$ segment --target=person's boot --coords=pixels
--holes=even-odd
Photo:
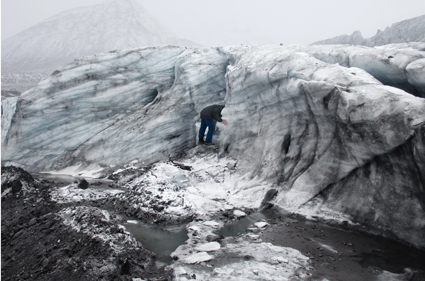
[[[199,139],[198,145],[199,144],[205,144],[205,141],[203,139]]]

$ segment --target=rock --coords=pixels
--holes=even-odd
[[[89,183],[83,178],[84,179],[79,179],[78,182],[77,186],[79,187],[77,188],[83,189],[87,189],[89,187]]]
[[[224,239],[224,237],[219,235],[213,234],[211,234],[206,237],[206,238],[208,242],[212,242],[216,241],[217,242],[223,239]]]
[[[163,211],[165,207],[160,205],[156,205],[156,204],[152,207],[155,211],[160,212],[162,212]]]
[[[32,218],[29,222],[29,224],[28,222],[29,226],[31,226],[37,223],[37,219],[36,218]]]
[[[250,239],[255,240],[259,240],[259,235],[258,234],[254,234],[250,233],[251,234],[247,234],[247,237]]]
[[[19,167],[11,166],[1,167],[1,188],[2,196],[8,196],[6,189],[10,190],[12,194],[16,194],[18,196],[27,194],[43,187],[41,183],[35,180],[28,172],[23,169]]]
[[[130,273],[131,265],[130,261],[128,260],[130,259],[125,259],[124,263],[121,266],[121,273],[122,275],[126,275]]]
[[[12,193],[19,193],[17,192],[21,191],[22,187],[22,185],[21,181],[17,180],[15,180],[12,184]]]
[[[248,228],[247,231],[254,233],[258,233],[259,231],[259,229],[257,228]]]
[[[277,196],[278,192],[278,190],[276,189],[271,189],[267,191],[266,195],[265,195],[261,204],[261,208],[263,209],[267,209],[273,206],[274,205],[269,202],[271,201]],[[289,145],[290,141],[289,140],[286,140],[287,146],[286,151],[289,147]],[[287,139],[287,136],[284,138]],[[285,142],[285,140],[284,139],[284,144]]]

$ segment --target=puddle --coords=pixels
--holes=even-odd
[[[217,232],[225,237],[234,236],[246,232],[248,227],[253,227],[254,223],[265,219],[270,225],[259,231],[261,240],[275,245],[293,248],[298,250],[305,255],[309,257],[313,268],[311,272],[312,280],[342,280],[346,281],[357,280],[377,280],[379,275],[386,271],[396,274],[403,274],[411,270],[420,276],[415,278],[422,278],[425,273],[425,251],[419,250],[385,238],[355,231],[350,231],[343,228],[333,227],[323,223],[292,217],[282,216],[272,209],[267,211],[250,215],[235,222],[227,224]],[[424,279],[411,279],[415,281]]]
[[[62,187],[73,183],[79,179],[83,179],[83,178],[89,183],[90,187],[97,187],[99,188],[108,187],[108,184],[113,183],[115,182],[113,180],[105,179],[100,179],[92,178],[88,177],[74,176],[63,174],[38,173],[33,173],[31,174],[35,179],[40,180],[46,180],[54,183],[60,187]]]
[[[236,221],[229,223],[226,224],[220,229],[218,234],[223,236],[226,237],[230,237],[235,236],[241,233],[245,233],[248,228],[253,226],[254,223],[260,221],[264,219],[268,220],[267,219],[272,217],[274,213],[274,211],[267,210],[265,211],[259,212],[251,214]]]
[[[156,255],[156,260],[161,263],[171,264],[172,260],[170,254],[179,246],[185,243],[188,238],[186,228],[186,224],[166,226],[161,225],[147,224],[140,221],[128,221],[124,226],[136,239],[142,243],[143,247],[155,253]],[[46,180],[60,187],[66,186],[73,183],[77,180],[83,178],[83,177],[60,174],[40,173],[35,173],[31,175],[36,179],[41,180]],[[90,188],[101,190],[110,189],[109,184],[114,182],[112,180],[104,179],[99,179],[84,177],[89,183]]]
[[[148,224],[138,221],[131,221],[132,223],[127,222],[124,226],[138,241],[142,243],[143,247],[155,253],[156,255],[157,261],[167,264],[171,264],[172,260],[170,256],[172,252],[174,252],[177,247],[185,243],[188,238],[186,227],[187,224],[172,226],[154,225]]]
[[[363,253],[361,256],[361,265],[364,267],[370,267],[379,268],[390,272],[399,274],[404,273],[406,268],[421,270],[425,272],[425,253],[419,250],[405,246],[395,245],[386,248],[385,252],[383,251],[374,249],[369,253]]]

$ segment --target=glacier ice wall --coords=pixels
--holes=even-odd
[[[188,148],[195,144],[195,120],[199,111],[210,103],[223,102],[225,90],[224,72],[227,64],[227,57],[214,49],[188,49],[180,47],[164,47],[162,48],[145,48],[138,50],[125,50],[83,59],[61,70],[56,71],[36,88],[23,94],[18,103],[13,125],[5,137],[6,147],[2,158],[24,166],[30,170],[58,169],[80,163],[95,163],[103,165],[119,165],[138,158],[147,163],[152,163],[162,159],[170,153]]]
[[[9,130],[13,116],[14,116],[16,110],[16,106],[18,99],[18,97],[9,97],[11,98],[7,98],[1,102],[1,137],[2,144],[5,139]]]
[[[329,63],[336,63],[348,67],[357,67],[366,71],[382,83],[391,86],[402,89],[416,96],[425,97],[424,81],[425,75],[425,65],[423,59],[425,55],[425,43],[415,42],[417,43],[394,44],[381,46],[373,48],[358,46],[335,45],[327,46],[311,46],[307,52],[319,59]]]
[[[425,241],[422,234],[425,229],[425,178],[421,175],[425,163],[423,134],[425,118],[425,100],[408,94],[401,90],[384,85],[360,68],[345,68],[335,64],[328,64],[302,52],[295,52],[277,48],[261,49],[251,49],[245,50],[239,49],[229,53],[229,65],[226,79],[228,84],[225,113],[230,126],[226,127],[221,146],[229,155],[238,159],[239,165],[257,176],[261,176],[279,186],[279,193],[273,202],[289,211],[294,211],[316,198],[321,198],[315,208],[326,207],[348,213],[355,219],[372,227],[377,226],[394,231],[399,237],[423,246]],[[364,177],[355,177],[358,172]],[[405,221],[406,216],[414,219]]]
[[[394,45],[378,48],[343,46],[292,46],[277,46],[208,48],[189,48],[169,46],[124,50],[83,58],[55,72],[35,88],[23,94],[10,108],[8,125],[2,132],[2,163],[22,166],[31,171],[65,168],[72,165],[99,165],[106,167],[125,164],[136,159],[145,165],[166,159],[172,154],[195,146],[197,135],[195,124],[203,107],[212,104],[226,104],[223,114],[229,125],[220,127],[219,156],[236,158],[239,172],[268,181],[276,185],[279,194],[271,202],[289,211],[295,211],[312,202],[318,202],[317,211],[322,206],[350,214],[354,219],[369,226],[378,226],[415,245],[424,247],[425,212],[424,179],[420,172],[425,166],[424,151],[425,99],[414,96],[400,89],[382,84],[383,75],[397,82],[393,85],[413,85],[416,89],[423,84],[425,53],[412,47]]]

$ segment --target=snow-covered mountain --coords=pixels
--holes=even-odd
[[[70,62],[79,57],[120,49],[134,48],[151,45],[172,44],[188,46],[196,45],[195,43],[179,38],[164,27],[144,9],[137,0],[109,0],[96,5],[69,10],[58,14],[16,35],[2,41],[2,74],[10,75],[10,73],[22,72],[51,73],[57,68]],[[13,89],[11,84],[8,89]]]
[[[363,38],[360,31],[356,31],[349,35],[343,35],[313,43],[313,45],[351,44],[352,45],[379,46],[389,44],[398,43],[421,42],[425,42],[425,15],[417,17],[392,24],[392,27],[387,27],[384,31],[378,30],[376,35],[370,38]]]
[[[36,72],[16,72],[8,73],[2,72],[1,78],[2,98],[3,96],[3,91],[12,91],[21,93],[35,86],[40,82],[49,76],[50,73]]]
[[[2,90],[1,93],[1,98],[2,100],[8,98],[12,97],[16,97],[20,95],[21,93],[17,91],[9,90],[11,91],[7,90]]]
[[[397,237],[420,247],[425,247],[423,232],[425,223],[424,180],[421,171],[425,170],[425,100],[379,81],[386,77],[402,85],[424,90],[425,63],[424,43],[383,46],[379,48],[359,46],[280,46],[201,48],[189,48],[174,46],[151,47],[129,50],[122,50],[84,58],[58,70],[36,87],[15,98],[6,99],[2,104],[2,163],[19,165],[30,171],[58,170],[78,165],[82,169],[115,170],[133,161],[141,166],[167,160],[196,146],[200,110],[211,104],[226,104],[223,114],[229,125],[220,127],[214,137],[219,147],[219,157],[234,162],[228,166],[243,178],[268,183],[240,186],[238,177],[229,180],[234,191],[259,200],[267,193],[267,200],[285,210],[318,216],[331,210],[339,212],[371,228],[388,231]],[[187,182],[183,176],[172,176],[169,180]]]

